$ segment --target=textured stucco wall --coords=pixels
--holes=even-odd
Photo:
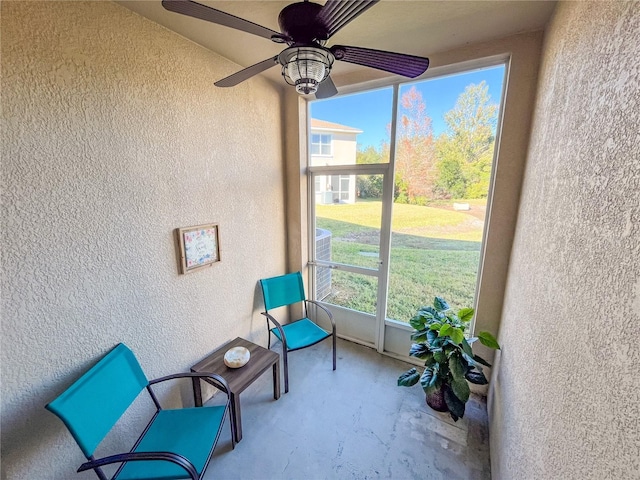
[[[494,368],[490,399],[492,475],[497,479],[640,479],[640,387],[638,369],[640,362],[640,132],[640,3],[610,2],[564,2],[560,4],[546,33],[532,134],[505,299],[500,337],[503,349]]]
[[[236,65],[111,2],[4,2],[1,6],[2,52],[2,339],[2,479],[48,479],[95,478],[94,474],[74,474],[84,457],[59,420],[42,408],[75,378],[120,340],[132,347],[149,378],[185,370],[217,345],[240,335],[266,344],[265,324],[259,313],[261,299],[256,280],[281,273],[286,269],[284,158],[282,91],[259,77],[232,89],[217,89],[212,82],[239,69]],[[178,276],[172,229],[209,222],[220,223],[222,261],[207,270]],[[188,384],[167,391],[165,399],[190,401]]]

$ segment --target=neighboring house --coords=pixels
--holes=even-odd
[[[310,158],[310,166],[329,166],[355,164],[356,160],[357,147],[356,138],[363,131],[355,128],[317,119],[311,119]],[[356,199],[356,175],[337,175],[323,176],[317,175],[315,179],[315,195],[317,204],[346,203],[354,203]]]

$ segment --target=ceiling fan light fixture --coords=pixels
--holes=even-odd
[[[327,49],[315,46],[294,46],[286,49],[279,55],[278,60],[282,67],[282,75],[287,83],[296,87],[296,91],[300,94],[311,94],[316,92],[320,83],[329,75],[335,58],[333,54]]]

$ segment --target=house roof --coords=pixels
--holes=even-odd
[[[346,126],[339,124],[322,120],[311,118],[311,129],[314,130],[328,131],[348,133],[358,134],[363,132],[362,130],[352,127]]]

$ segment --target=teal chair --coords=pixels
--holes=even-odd
[[[264,297],[265,309],[263,313],[267,319],[267,326],[270,332],[268,343],[270,349],[271,334],[275,335],[282,343],[285,387],[285,393],[288,393],[288,352],[306,348],[330,337],[333,339],[333,370],[336,370],[336,326],[331,312],[317,302],[306,299],[301,272],[297,272],[276,277],[260,280]],[[292,305],[302,303],[304,317],[283,325],[276,320],[268,311],[279,307]],[[308,318],[308,304],[313,304],[327,315],[332,325],[332,331],[328,332]],[[270,328],[270,322],[274,324],[274,328]]]
[[[180,373],[148,381],[133,353],[122,343],[116,346],[60,395],[45,407],[63,421],[78,444],[88,461],[80,466],[78,472],[93,469],[100,480],[108,480],[101,467],[113,464],[120,464],[111,480],[152,480],[201,479],[209,462],[230,407],[228,386],[223,378],[215,374],[199,373]],[[162,409],[151,387],[164,381],[183,377],[205,377],[228,395],[226,405],[175,409]],[[124,413],[145,388],[148,392],[156,408],[156,412],[130,451],[96,459],[94,455],[95,450]],[[233,418],[229,414],[231,429],[232,448],[234,447]]]

